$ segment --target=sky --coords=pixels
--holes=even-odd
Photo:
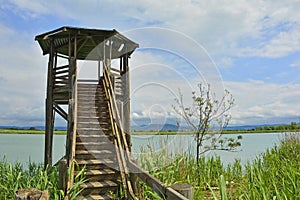
[[[174,122],[178,117],[172,108],[180,90],[184,96],[185,102],[190,103],[191,92],[196,90],[198,83],[209,83],[216,96],[222,96],[224,88],[229,90],[235,99],[235,105],[231,110],[231,117],[230,125],[254,125],[300,122],[300,1],[296,0],[217,0],[206,1],[198,0],[154,0],[150,1],[118,0],[58,0],[47,1],[29,0],[0,0],[0,125],[17,126],[37,126],[44,125],[47,63],[48,56],[43,56],[40,48],[34,37],[39,34],[64,26],[104,29],[115,29],[139,44],[139,48],[132,54],[130,62],[131,92],[131,124],[148,123],[165,123]],[[88,73],[89,69],[82,67],[81,74]],[[57,125],[65,124],[62,119],[57,118]]]

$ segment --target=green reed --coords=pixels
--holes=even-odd
[[[292,135],[287,137],[282,141],[280,145],[268,150],[262,155],[259,157],[257,157],[253,162],[251,166],[249,162],[246,166],[244,178],[245,183],[241,186],[242,194],[246,199],[300,199],[300,143],[299,136],[295,135]]]
[[[219,157],[201,157],[199,164],[189,155],[184,154],[176,155],[170,155],[165,148],[158,152],[154,151],[149,145],[146,149],[142,149],[140,158],[138,159],[141,166],[151,174],[167,185],[171,185],[177,183],[188,183],[194,187],[194,199],[198,200],[205,199],[220,199],[224,200],[229,199],[243,199],[247,200],[266,199],[274,199],[278,200],[285,199],[300,199],[300,137],[295,134],[287,136],[281,141],[280,145],[268,150],[263,154],[258,156],[254,161],[248,163],[243,167],[238,159],[231,164],[225,167]],[[158,199],[157,195],[147,187],[143,185],[143,193],[140,199]]]
[[[38,165],[34,163],[29,163],[27,168],[23,167],[23,165],[17,162],[13,164],[7,162],[4,157],[0,163],[0,199],[3,200],[14,199],[14,196],[17,190],[24,188],[36,188],[40,190],[48,190],[50,194],[50,199],[56,199],[54,200],[64,199],[65,195],[64,191],[59,189],[58,184],[58,167],[53,167],[44,169],[43,165]],[[84,170],[75,177],[75,184],[70,190],[69,194],[71,198],[69,199],[74,199],[80,189],[78,185],[84,181]]]

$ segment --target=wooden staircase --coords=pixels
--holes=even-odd
[[[117,156],[115,146],[115,139],[112,133],[107,101],[101,80],[98,85],[94,84],[78,84],[77,89],[77,131],[75,151],[75,159],[79,166],[79,170],[85,167],[86,169],[86,177],[87,181],[81,185],[82,191],[80,195],[77,199],[100,200],[115,199],[110,194],[117,194],[120,187],[120,173],[118,169]],[[75,170],[75,175],[79,172]]]

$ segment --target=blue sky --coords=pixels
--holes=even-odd
[[[152,123],[161,123],[177,117],[171,107],[180,87],[187,99],[198,82],[205,81],[215,86],[216,93],[225,88],[232,93],[236,101],[236,105],[232,110],[232,125],[275,123],[288,123],[292,121],[299,121],[300,113],[300,2],[291,0],[258,0],[248,1],[244,0],[218,1],[183,0],[147,1],[76,0],[72,1],[64,0],[45,1],[29,0],[0,0],[0,113],[0,125],[8,125],[31,126],[44,124],[44,106],[46,79],[47,56],[43,56],[38,45],[34,40],[34,36],[62,26],[70,26],[105,29],[116,29],[133,40],[140,44],[140,48],[134,53],[131,60],[132,122],[151,117]]]

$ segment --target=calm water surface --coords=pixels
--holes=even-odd
[[[44,155],[44,135],[33,135],[11,134],[0,134],[0,159],[6,156],[7,161],[14,162],[28,163],[30,161],[42,164]],[[237,152],[232,152],[216,151],[208,153],[207,156],[215,155],[220,155],[222,160],[226,164],[231,163],[236,159],[240,159],[242,163],[253,160],[257,156],[264,152],[268,148],[270,148],[279,143],[280,139],[283,137],[282,133],[261,133],[257,134],[243,134],[242,145]],[[142,147],[149,150],[149,146],[157,151],[162,147],[166,147],[168,152],[177,153],[187,153],[190,155],[195,155],[195,146],[194,137],[191,135],[173,135],[169,136],[165,135],[154,135],[140,136],[132,135],[132,149],[134,157],[138,157]],[[65,154],[65,147],[66,135],[54,135],[53,154],[53,164]],[[226,137],[235,137],[238,135],[226,135]]]
[[[17,161],[21,163],[28,163],[29,161],[37,163],[43,163],[44,157],[44,135],[26,134],[0,134],[0,159],[5,156],[8,162],[15,162]],[[54,163],[58,160],[64,155],[65,149],[65,145],[66,135],[55,135],[53,143],[53,161]]]
[[[236,159],[240,159],[243,164],[248,163],[246,162],[253,160],[257,156],[261,154],[266,151],[266,149],[274,147],[274,145],[279,144],[281,139],[283,138],[284,134],[280,133],[258,133],[256,134],[242,134],[243,138],[241,141],[242,145],[238,148],[236,152],[216,151],[211,151],[205,155],[208,156],[219,155],[224,164],[232,163]],[[132,136],[133,145],[132,148],[134,153],[141,152],[141,148],[146,148],[146,151],[150,147],[158,151],[161,147],[166,147],[168,152],[177,153],[185,153],[188,155],[196,156],[196,143],[193,135],[173,135],[169,136],[165,135],[153,135],[149,136]],[[229,134],[222,137],[231,137],[235,138],[239,135],[235,134]],[[134,154],[135,157],[139,156],[138,154]]]

